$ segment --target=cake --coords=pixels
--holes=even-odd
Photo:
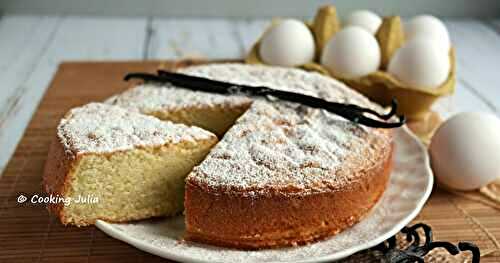
[[[369,212],[385,190],[392,166],[393,140],[391,130],[371,128],[353,123],[329,112],[271,98],[266,99],[237,96],[226,96],[188,90],[168,84],[154,83],[144,83],[111,98],[105,102],[131,111],[155,116],[161,119],[199,126],[214,132],[221,137],[220,141],[200,164],[194,167],[186,179],[184,206],[187,240],[243,249],[256,249],[304,244],[331,236],[353,225]],[[380,107],[334,79],[298,69],[236,64],[213,64],[180,69],[182,73],[245,85],[262,86],[301,93],[322,98],[330,101],[353,104],[381,111]],[[190,114],[194,108],[199,114]],[[219,120],[214,122],[204,120]]]
[[[257,249],[304,244],[331,236],[353,225],[366,215],[384,192],[392,167],[393,141],[391,130],[368,127],[351,122],[324,110],[271,98],[252,98],[240,95],[225,96],[206,92],[192,91],[164,83],[147,82],[136,86],[101,103],[91,103],[71,110],[64,117],[57,128],[57,134],[50,149],[44,173],[44,188],[49,195],[69,200],[92,198],[94,202],[60,202],[49,205],[49,209],[59,217],[62,223],[83,226],[93,224],[99,219],[114,222],[124,222],[159,216],[175,215],[184,210],[187,240],[242,249]],[[245,85],[262,86],[304,94],[335,102],[354,104],[381,112],[382,108],[334,79],[297,69],[239,64],[211,64],[180,69],[181,73]]]
[[[193,167],[200,162],[217,142],[216,135],[200,128],[177,124],[123,109],[119,107],[101,103],[92,103],[70,110],[57,126],[57,134],[50,148],[44,174],[44,187],[46,192],[59,202],[49,204],[49,209],[59,217],[62,223],[83,226],[93,224],[98,219],[114,222],[122,222],[160,216],[175,215],[183,211],[184,179]]]
[[[238,96],[227,96],[215,94],[209,94],[201,92],[194,92],[186,89],[182,89],[169,85],[158,88],[158,85],[152,84],[144,84],[128,90],[121,94],[109,98],[106,102],[110,104],[116,105],[148,115],[154,116],[161,119],[183,124],[195,126],[211,131],[220,137],[233,125],[236,120],[251,104],[252,100],[246,97]]]

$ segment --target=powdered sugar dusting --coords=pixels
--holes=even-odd
[[[223,191],[227,190],[250,195],[272,188],[273,192],[283,190],[287,193],[310,191],[321,191],[338,187],[356,179],[357,172],[374,164],[381,155],[388,154],[390,145],[390,136],[388,132],[364,127],[343,119],[324,110],[315,109],[298,104],[281,101],[270,102],[264,99],[255,99],[247,112],[243,114],[201,165],[195,168],[188,178],[189,182]],[[339,102],[352,103],[381,110],[360,95],[336,81],[318,74],[295,69],[231,64],[221,64],[186,68],[184,72],[193,75],[242,84],[267,87],[298,92]]]
[[[166,84],[144,84],[129,90],[108,100],[107,102],[148,114],[152,112],[185,109],[196,107],[204,108],[216,105],[229,106],[247,105],[253,101],[248,111],[244,113],[206,158],[188,177],[189,182],[213,188],[224,189],[229,191],[236,190],[250,195],[270,187],[274,190],[286,189],[287,194],[295,190],[300,193],[305,190],[320,191],[337,187],[356,179],[356,171],[352,168],[363,169],[375,164],[381,153],[387,153],[391,140],[389,132],[356,125],[324,110],[310,108],[299,104],[269,99],[234,96],[225,96],[203,92],[196,92]],[[265,86],[275,89],[291,91],[318,97],[337,102],[355,104],[381,111],[382,109],[358,93],[332,78],[298,69],[240,64],[212,64],[185,68],[179,71],[187,74],[252,86]]]
[[[121,94],[110,98],[105,102],[144,113],[149,114],[158,110],[174,111],[188,108],[207,107],[212,107],[217,106],[226,108],[237,107],[242,105],[246,105],[251,101],[249,98],[241,96],[227,96],[203,92],[193,91],[176,87],[167,83],[165,84],[144,84],[128,90]]]
[[[155,118],[126,110],[119,107],[100,103],[91,103],[80,107],[72,109],[61,121],[57,129],[57,134],[61,142],[67,150],[75,154],[89,152],[98,153],[111,152],[119,150],[124,150],[139,146],[149,146],[160,145],[168,143],[177,143],[187,140],[193,141],[195,140],[212,138],[216,136],[202,129],[195,127],[189,127],[184,125],[161,121]]]

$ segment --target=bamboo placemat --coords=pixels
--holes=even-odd
[[[122,262],[170,262],[148,254],[107,236],[95,227],[66,227],[60,224],[58,220],[49,215],[44,205],[27,202],[20,204],[16,201],[20,193],[30,198],[34,195],[44,195],[41,186],[43,169],[49,144],[53,137],[59,120],[70,108],[94,101],[100,101],[129,87],[122,79],[127,72],[136,71],[155,71],[158,67],[169,68],[177,65],[169,62],[73,62],[61,64],[52,82],[27,128],[14,154],[0,178],[0,262]],[[447,240],[455,243],[459,241],[471,241],[476,243],[484,253],[496,250],[495,239],[500,239],[500,211],[480,203],[436,189],[416,221],[427,223],[433,227],[436,240]],[[482,262],[500,262],[500,254],[496,252],[482,258]]]

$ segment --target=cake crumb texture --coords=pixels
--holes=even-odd
[[[106,104],[92,103],[72,110],[61,120],[56,137],[51,147],[44,174],[44,186],[47,193],[67,199],[70,203],[51,204],[49,208],[58,215],[64,224],[72,224],[80,226],[92,224],[98,219],[114,222],[122,222],[158,216],[165,216],[177,214],[183,210],[184,180],[192,168],[202,160],[217,141],[216,135],[198,128],[166,122],[154,118]],[[78,202],[84,198],[90,198],[96,202]]]

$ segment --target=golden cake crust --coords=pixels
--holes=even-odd
[[[64,196],[69,184],[69,176],[67,175],[72,174],[73,166],[77,161],[74,155],[66,151],[60,142],[58,137],[56,136],[51,143],[44,169],[43,182],[44,191],[49,195],[58,196]],[[58,217],[62,223],[67,224],[67,220],[64,218],[64,214],[62,212],[63,203],[59,203],[55,204],[49,204],[47,207],[49,211]]]
[[[188,214],[186,217],[187,240],[240,249],[258,249],[302,245],[326,238],[336,234],[352,226],[363,218],[377,202],[385,190],[392,167],[392,155],[393,151],[392,147],[380,155],[378,165],[364,169],[359,170],[359,180],[353,181],[347,186],[317,193],[298,194],[294,192],[289,195],[279,192],[269,191],[265,194],[255,196],[242,195],[236,191],[228,192],[218,191],[187,181],[185,200]]]

